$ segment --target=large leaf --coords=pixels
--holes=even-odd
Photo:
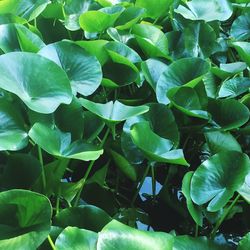
[[[88,11],[86,12],[81,15],[79,20],[81,28],[86,31],[89,32],[102,32],[106,29],[114,25],[115,22],[124,9],[122,6],[111,6],[113,7],[108,7],[97,10],[98,11],[94,10]]]
[[[157,232],[149,232],[137,230],[123,224],[117,221],[113,220],[103,228],[103,229],[99,234],[97,245],[97,249],[107,250],[116,249],[144,250],[153,250],[151,249],[160,250],[171,250],[173,245],[173,236],[165,233]]]
[[[171,64],[162,74],[159,79],[157,83],[156,89],[156,93],[157,99],[159,103],[167,104],[170,102],[167,96],[167,92],[172,88],[187,84],[194,85],[201,81],[202,77],[207,73],[210,68],[210,66],[208,62],[202,59],[198,58],[183,58],[185,59],[180,59]]]
[[[14,51],[39,52],[38,51],[45,45],[41,39],[39,37],[24,26],[20,24],[8,23],[10,24],[4,24],[0,25],[0,31],[1,35],[0,40],[0,49],[4,52],[6,53]]]
[[[232,37],[233,37],[237,40],[246,40],[250,38],[250,13],[245,13],[234,20],[233,24],[232,24],[230,33]]]
[[[98,234],[94,232],[88,230],[82,229],[80,229],[76,227],[72,227],[68,226],[70,227],[65,228],[58,237],[55,243],[56,249],[59,250],[79,250],[83,249],[94,250],[96,249],[97,238]]]
[[[30,128],[29,134],[30,138],[44,150],[50,154],[55,156],[75,159],[84,160],[82,161],[96,160],[103,152],[103,150],[98,148],[98,147],[91,144],[86,143],[80,140],[71,143],[71,133],[65,133],[61,132],[58,128],[54,127],[54,128],[48,126],[41,123],[35,123],[31,129]]]
[[[169,58],[168,53],[168,41],[164,33],[158,28],[152,25],[148,24],[137,24],[132,27],[132,32],[135,36],[136,40],[146,56],[151,57],[164,57]]]
[[[67,74],[71,84],[72,88],[75,93],[77,92],[85,96],[87,96],[91,94],[98,88],[101,83],[102,77],[102,73],[101,66],[96,57],[91,55],[82,48],[69,41],[62,41],[52,44],[48,45],[38,52],[39,54],[53,61],[61,67],[62,67]]]
[[[0,82],[0,87],[15,94],[31,109],[40,113],[53,113],[61,103],[69,104],[72,98],[72,94],[69,81],[65,72],[57,65],[53,62],[39,55],[26,52],[12,52],[0,56],[0,73],[1,77]]]
[[[148,111],[149,109],[146,105],[142,106],[138,106],[132,107],[134,106],[128,106],[123,104],[118,101],[113,102],[111,101],[105,104],[96,103],[88,100],[86,99],[80,98],[79,100],[83,107],[84,107],[93,113],[97,115],[107,121],[112,122],[120,122],[134,116],[142,114]]]
[[[168,11],[171,5],[175,1],[171,0],[136,0],[135,5],[136,6],[147,9],[146,10],[146,14],[147,16],[155,19],[159,18],[165,14],[167,14]]]
[[[228,0],[208,0],[210,1],[202,0],[194,0],[186,2],[186,7],[182,5],[178,5],[180,6],[175,10],[175,12],[180,14],[187,19],[194,20],[203,20],[207,22],[209,22],[217,20],[221,21],[225,21],[230,18],[233,12],[232,6]]]
[[[149,158],[149,160],[169,163],[182,165],[187,166],[189,165],[186,161],[183,154],[183,151],[179,149],[175,150],[175,149],[171,150],[173,147],[173,142],[167,139],[161,137],[156,134],[152,131],[148,122],[140,122],[132,126],[131,131],[131,136],[134,143],[138,148],[142,150],[145,155]]]
[[[12,103],[4,100],[5,99],[0,99],[0,151],[3,150],[19,150],[25,147],[28,143],[28,135],[25,129],[24,122],[23,118],[22,117],[18,111],[14,108]]]
[[[0,249],[21,249],[34,250],[45,240],[48,235],[50,231],[50,221],[52,214],[52,210],[51,205],[48,199],[43,195],[26,190],[16,190],[15,189],[8,191],[0,193],[0,229],[1,233],[0,238]]]
[[[24,18],[28,20],[29,21],[35,18],[45,9],[47,5],[50,1],[48,0],[17,0],[19,1],[13,0],[4,0],[0,1],[0,14],[9,13],[11,13]]]
[[[232,99],[214,100],[210,99],[208,107],[208,111],[212,116],[213,121],[216,123],[216,126],[221,128],[224,130],[230,130],[236,128],[237,128],[243,125],[249,120],[250,114],[250,113],[247,107],[236,100]]]
[[[226,204],[234,194],[242,185],[244,183],[245,177],[250,171],[250,163],[249,159],[247,155],[236,151],[223,151],[219,153],[214,155],[210,158],[201,164],[196,171],[195,171],[191,181],[191,197],[194,202],[199,205],[202,205],[208,202],[207,210],[213,212],[217,211],[224,207]]]

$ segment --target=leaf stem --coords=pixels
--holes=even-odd
[[[47,238],[50,245],[53,250],[57,250],[56,249],[55,245],[50,236],[49,234]]]
[[[42,155],[42,151],[40,147],[40,146],[37,145],[38,149],[38,155],[40,163],[42,168],[42,173],[41,173],[42,175],[42,179],[43,189],[45,192],[46,186],[46,178],[44,168],[44,164]]]
[[[199,231],[199,225],[197,223],[195,226],[195,237],[198,237]]]
[[[225,209],[224,212],[220,218],[217,222],[210,235],[210,239],[211,238],[213,239],[215,236],[217,231],[223,222],[224,220],[227,216],[231,210],[237,202],[239,200],[240,196],[240,194],[238,194],[228,208]]]
[[[150,167],[150,163],[148,163],[148,164],[141,180],[139,187],[138,186],[137,190],[132,199],[131,205],[134,206],[134,204],[141,188],[149,171]]]

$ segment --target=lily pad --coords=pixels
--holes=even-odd
[[[0,228],[1,232],[0,241],[0,248],[5,249],[22,249],[33,250],[37,248],[47,237],[50,231],[52,211],[51,205],[47,197],[40,194],[36,193],[27,190],[23,190],[11,189],[13,190],[2,192],[0,194]]]
[[[242,185],[244,183],[245,177],[250,171],[250,161],[247,155],[236,151],[223,151],[214,155],[200,165],[196,171],[195,171],[191,181],[191,198],[196,204],[201,205],[208,203],[207,210],[211,212],[215,212],[223,208],[234,194]]]
[[[221,21],[225,21],[230,18],[233,12],[233,10],[232,6],[229,1],[225,0],[208,0],[210,1],[202,0],[193,0],[185,3],[187,7],[180,5],[179,6],[175,11],[175,12],[180,14],[187,19],[194,20],[203,20],[207,22],[215,21],[216,20]]]
[[[41,123],[35,123],[29,132],[29,137],[44,150],[50,154],[60,157],[75,159],[77,159],[85,161],[94,160],[98,159],[103,152],[103,150],[98,148],[98,147],[91,144],[86,143],[80,140],[75,141],[71,143],[71,133],[65,133],[61,132],[58,128],[54,127],[54,128],[48,126]]]
[[[50,44],[40,50],[39,54],[53,61],[62,68],[63,68],[67,75],[70,81],[73,92],[77,92],[85,96],[91,95],[96,89],[100,86],[102,78],[102,73],[101,66],[96,57],[88,53],[84,49],[70,41],[62,41]]]
[[[137,106],[133,107],[134,106],[128,106],[123,104],[118,101],[113,102],[111,101],[105,104],[97,103],[90,101],[86,99],[80,98],[79,100],[83,107],[84,107],[93,113],[107,121],[112,122],[120,122],[125,120],[133,116],[139,115],[144,113],[148,111],[149,107],[145,105],[141,106]]]
[[[156,88],[156,96],[159,103],[167,104],[171,101],[167,97],[167,92],[172,88],[181,86],[186,84],[193,86],[200,82],[204,76],[209,70],[210,66],[208,62],[202,59],[198,58],[184,58],[176,61],[169,65],[169,66],[161,75],[157,83]]]
[[[0,85],[1,88],[15,94],[31,109],[37,112],[46,114],[54,112],[61,103],[69,104],[72,99],[72,94],[70,84],[66,74],[60,67],[53,62],[39,55],[26,52],[12,52],[0,56],[0,76],[1,74]]]
[[[161,249],[168,250],[172,250],[173,244],[173,236],[166,233],[158,232],[152,232],[142,231],[134,229],[115,220],[113,220],[103,228],[101,232],[99,233],[97,245],[97,249],[107,250],[114,249],[119,249],[142,250],[150,250],[155,249],[159,250]]]

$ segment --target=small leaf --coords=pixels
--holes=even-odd
[[[249,67],[250,65],[250,43],[248,42],[234,42],[230,44],[237,50],[237,51],[241,59],[246,62]]]

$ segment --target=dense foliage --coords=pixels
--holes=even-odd
[[[0,245],[0,249],[13,250],[55,249],[144,250],[183,250],[250,249],[250,159],[250,110],[250,5],[247,0],[32,0],[0,0]]]

